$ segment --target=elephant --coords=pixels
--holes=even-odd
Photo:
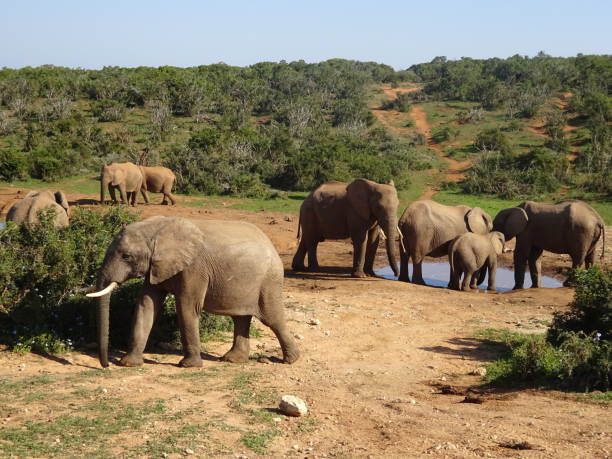
[[[111,291],[119,284],[129,279],[144,277],[144,284],[140,291],[134,316],[128,353],[121,359],[120,364],[126,366],[138,366],[143,364],[143,352],[154,321],[163,305],[167,294],[174,294],[184,356],[178,365],[184,367],[201,367],[202,361],[200,352],[199,317],[202,310],[216,314],[231,316],[234,323],[233,346],[221,359],[232,362],[246,362],[249,356],[249,330],[252,315],[272,329],[281,345],[284,362],[293,363],[299,358],[299,350],[287,326],[284,315],[282,292],[284,269],[279,256],[268,237],[254,225],[244,222],[208,220],[194,220],[177,217],[162,217],[158,216],[128,225],[118,233],[108,248],[97,277],[96,292],[87,295],[98,298],[98,330],[99,360],[103,367],[108,367],[109,308]]]
[[[114,204],[117,202],[114,189],[119,189],[121,199],[124,204],[128,204],[128,199],[130,199],[132,205],[137,206],[136,193],[141,190],[143,182],[143,174],[138,166],[130,162],[124,163],[114,163],[102,166],[100,178],[100,204],[105,204],[105,191],[107,187]]]
[[[396,243],[398,237],[397,218],[398,198],[394,183],[381,184],[365,179],[359,178],[350,183],[332,181],[322,184],[308,195],[301,205],[298,229],[299,245],[292,261],[292,270],[297,271],[316,271],[320,269],[317,259],[317,245],[326,239],[342,239],[351,237],[353,246],[353,258],[352,277],[364,278],[368,275],[374,276],[373,266],[381,230],[386,237],[386,246],[389,263],[395,275],[398,274],[397,264],[398,250]],[[308,254],[308,269],[303,265],[306,254]]]
[[[497,257],[503,252],[505,239],[502,232],[493,231],[485,235],[467,232],[454,239],[449,245],[449,262],[451,269],[450,288],[458,290],[462,274],[464,278],[460,289],[467,291],[474,289],[483,282],[487,271],[489,272],[488,285],[488,290],[495,291],[495,286],[497,263]]]
[[[422,276],[422,264],[425,256],[440,257],[447,255],[450,242],[455,238],[466,232],[472,232],[478,234],[486,234],[492,230],[492,218],[484,211],[478,207],[471,208],[465,205],[453,206],[443,205],[431,200],[416,201],[406,208],[399,221],[399,227],[403,237],[403,243],[401,249],[400,281],[409,282],[408,265],[409,259],[412,259],[413,267],[412,283],[426,285]]]
[[[54,193],[46,191],[30,191],[24,198],[13,205],[6,216],[6,221],[13,221],[17,223],[23,223],[34,224],[39,223],[38,212],[44,210],[51,209],[55,209],[54,226],[60,228],[69,226],[69,219],[70,211],[68,201],[63,191],[57,191]]]
[[[176,179],[175,174],[168,168],[159,166],[155,167],[139,166],[143,177],[141,192],[144,200],[148,205],[149,201],[147,194],[147,191],[158,193],[163,193],[164,196],[161,205],[168,205],[168,198],[174,206],[176,203],[174,197],[171,192]]]
[[[591,207],[580,200],[566,200],[553,204],[549,204],[526,201],[515,207],[505,209],[499,212],[493,222],[494,230],[502,232],[507,242],[516,236],[516,246],[514,252],[514,271],[515,284],[513,289],[523,289],[526,265],[528,262],[532,283],[531,287],[537,288],[541,286],[541,256],[544,250],[560,254],[569,254],[572,260],[572,269],[583,266],[590,267],[593,263],[596,243],[603,235],[603,244],[601,258],[603,259],[605,247],[605,228],[603,218]]]

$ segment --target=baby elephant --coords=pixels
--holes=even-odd
[[[464,276],[461,289],[468,292],[471,288],[475,289],[483,281],[488,268],[489,275],[488,284],[488,290],[496,290],[495,285],[497,257],[504,249],[504,235],[500,232],[494,231],[484,235],[473,233],[465,233],[455,238],[449,247],[449,261],[451,269],[451,277],[449,287],[459,291],[459,283],[463,273]]]

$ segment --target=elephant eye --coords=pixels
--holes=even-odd
[[[130,259],[130,255],[126,253],[124,253],[123,255],[122,253],[122,257],[125,261],[126,260]]]

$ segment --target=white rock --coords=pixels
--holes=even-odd
[[[304,338],[304,336],[299,334],[295,334],[294,337],[299,340],[305,339]]]
[[[99,390],[103,393],[108,393],[108,390],[106,388],[102,388]]]
[[[279,409],[285,414],[298,417],[307,414],[308,410],[304,401],[297,397],[292,395],[284,395],[281,399],[279,406]]]
[[[186,447],[185,452],[188,455],[192,455],[196,453],[191,449],[187,448]]]
[[[300,448],[298,444],[294,444],[292,447],[294,450],[299,451],[300,449]]]
[[[313,318],[309,320],[308,324],[310,325],[317,326],[321,323],[319,319]]]
[[[487,371],[485,367],[478,367],[471,372],[472,375],[481,376],[486,376],[487,372]]]

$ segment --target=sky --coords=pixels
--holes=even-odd
[[[0,67],[20,68],[26,66],[52,65],[96,69],[105,66],[135,67],[168,65],[186,67],[222,62],[232,65],[245,66],[264,61],[294,61],[319,62],[333,57],[385,63],[399,70],[441,56],[456,59],[464,56],[473,58],[506,57],[516,54],[533,56],[542,50],[553,56],[574,56],[578,54],[612,54],[612,1],[577,0],[492,0],[388,1],[252,0],[248,1],[166,0],[0,0]]]

